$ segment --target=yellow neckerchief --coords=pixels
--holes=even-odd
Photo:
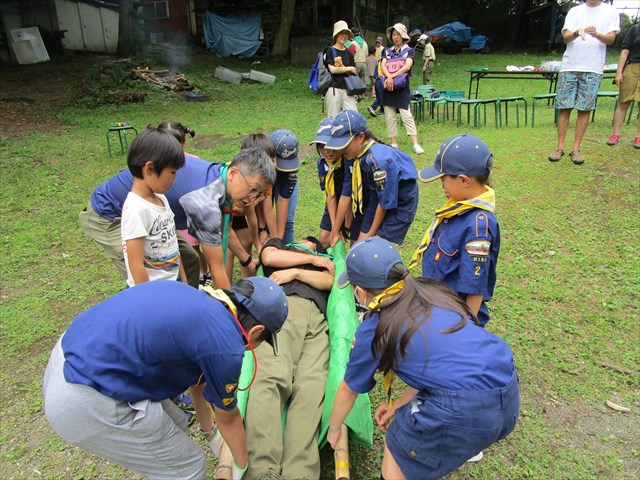
[[[335,169],[338,169],[342,167],[342,155],[340,158],[333,162],[329,162],[325,157],[325,161],[327,161],[328,169],[327,174],[325,178],[325,189],[328,195],[334,199],[336,190],[335,185]]]
[[[223,290],[219,289],[215,289],[210,286],[205,286],[200,288],[212,297],[221,302],[237,317],[237,308],[233,302]]]
[[[404,280],[401,280],[389,286],[385,290],[373,297],[367,306],[370,311],[383,303],[401,290],[404,286]],[[392,385],[395,379],[395,372],[391,370],[385,374],[383,378],[383,388],[387,395],[387,399],[389,408],[392,408],[392,401],[391,397],[392,391]]]
[[[359,212],[362,213],[362,205],[363,201],[362,194],[362,175],[360,167],[360,160],[375,142],[373,139],[369,139],[363,146],[362,150],[356,157],[353,162],[352,177],[352,207],[354,215]]]
[[[433,221],[430,227],[426,232],[418,248],[410,260],[408,267],[410,269],[414,268],[418,263],[424,252],[429,245],[432,236],[438,225],[445,219],[451,218],[466,211],[474,209],[482,209],[493,213],[495,210],[495,194],[493,188],[486,186],[487,190],[479,196],[469,200],[459,201],[449,200],[440,208],[435,211],[436,217]]]
[[[379,305],[383,303],[401,290],[404,286],[404,280],[399,280],[399,281],[389,286],[384,290],[380,293],[374,296],[368,304],[367,307],[370,311]]]

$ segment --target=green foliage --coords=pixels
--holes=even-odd
[[[638,366],[640,358],[637,323],[640,264],[636,251],[639,243],[638,208],[638,153],[630,146],[635,127],[624,125],[621,144],[613,148],[603,144],[611,129],[612,102],[602,101],[582,143],[587,164],[577,168],[566,158],[554,165],[545,159],[555,146],[553,109],[541,103],[536,106],[536,126],[493,128],[491,120],[480,129],[427,119],[417,126],[425,154],[413,156],[419,168],[431,163],[442,140],[457,133],[470,132],[479,135],[493,150],[496,165],[492,175],[503,238],[489,329],[507,339],[514,351],[522,387],[522,416],[513,434],[488,450],[481,463],[462,466],[450,479],[495,479],[636,478],[640,467],[638,448]],[[143,104],[111,105],[81,100],[57,113],[65,129],[61,134],[32,134],[20,139],[0,138],[0,218],[3,232],[0,247],[1,334],[0,338],[3,432],[0,436],[0,451],[6,478],[33,477],[36,471],[49,478],[132,478],[130,473],[62,442],[47,427],[41,409],[40,380],[51,347],[76,314],[121,289],[124,285],[100,248],[84,236],[77,219],[94,187],[126,166],[124,155],[107,156],[105,133],[110,123],[126,120],[139,130],[167,119],[177,120],[197,131],[195,139],[187,139],[186,151],[214,161],[229,161],[237,151],[244,135],[287,127],[298,135],[301,147],[300,195],[296,219],[296,236],[317,234],[323,203],[315,172],[316,152],[308,145],[323,114],[320,98],[307,90],[308,70],[277,61],[259,63],[197,55],[189,59],[183,72],[209,102],[189,102],[179,95],[143,84],[123,83],[117,90],[139,89],[149,94]],[[469,67],[503,68],[510,64],[539,66],[542,60],[561,59],[559,54],[504,53],[497,55],[439,55],[433,77],[437,89],[467,89]],[[432,219],[433,211],[445,201],[439,184],[422,185],[419,211],[401,252],[407,261]],[[351,444],[352,478],[377,478],[383,450],[383,434],[376,428],[373,449]],[[480,84],[480,97],[530,95],[547,91],[546,81],[486,80]],[[277,76],[276,84],[226,84],[212,77],[218,65],[245,72],[252,68]],[[369,119],[369,126],[381,140],[387,139],[384,118]],[[322,452],[323,478],[332,478],[332,452],[326,448]],[[630,415],[613,412],[604,406],[606,399],[632,408]],[[385,395],[377,386],[371,394],[374,410]],[[87,84],[94,89],[102,80],[87,72]],[[410,141],[401,134],[399,147],[410,152]],[[606,63],[616,62],[618,52],[611,52]],[[358,105],[365,116],[368,99]]]

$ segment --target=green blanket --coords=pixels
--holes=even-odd
[[[350,353],[352,343],[358,323],[352,286],[340,290],[337,286],[337,280],[339,276],[346,268],[346,250],[343,242],[340,242],[328,252],[334,256],[335,270],[334,284],[328,300],[327,311],[327,319],[329,327],[330,347],[330,357],[328,379],[325,394],[325,399],[320,428],[319,445],[324,445],[334,399],[339,384],[343,378]],[[361,394],[357,398],[353,408],[344,423],[351,429],[350,438],[365,445],[373,445],[373,427],[370,400],[368,394]],[[244,387],[251,381],[254,366],[251,352],[247,351],[244,358],[239,385]],[[238,406],[243,416],[246,408],[249,391],[238,391]]]

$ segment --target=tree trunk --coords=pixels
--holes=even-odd
[[[529,19],[525,13],[531,8],[531,0],[518,0],[516,5],[515,20],[516,25],[514,38],[513,39],[515,46],[525,46],[528,42]]]
[[[282,0],[281,7],[281,21],[275,33],[273,49],[272,53],[275,55],[286,55],[289,47],[289,37],[291,29],[295,11],[296,0]]]
[[[119,5],[119,23],[118,46],[118,54],[121,56],[129,56],[135,54],[138,48],[138,44],[136,35],[137,17],[133,6],[134,0],[120,0]]]

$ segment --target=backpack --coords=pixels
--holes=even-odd
[[[325,64],[323,59],[324,51],[318,52],[318,54],[315,62],[311,69],[308,84],[310,89],[315,93],[320,95],[324,95],[332,83],[332,76]]]

